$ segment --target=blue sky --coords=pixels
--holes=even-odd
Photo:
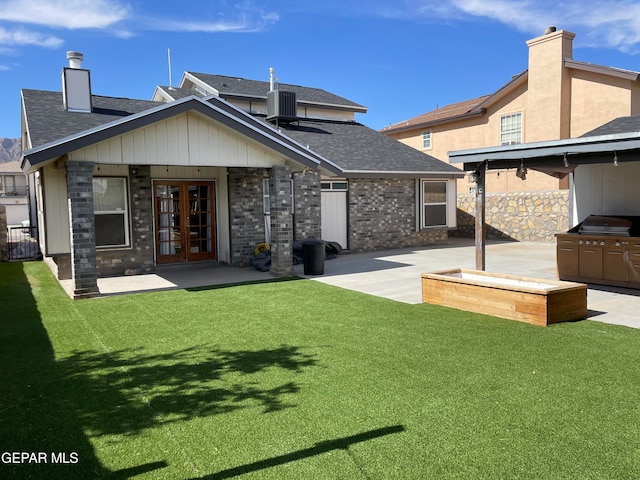
[[[66,51],[73,50],[85,53],[83,67],[91,70],[93,94],[150,99],[157,84],[169,84],[167,49],[171,49],[172,79],[176,86],[185,70],[267,80],[272,66],[280,82],[322,88],[369,107],[369,112],[356,118],[375,130],[445,105],[491,93],[527,68],[527,40],[543,34],[545,27],[552,25],[576,33],[573,56],[576,60],[640,71],[640,1],[549,0],[221,0],[180,2],[156,0],[0,0],[0,137],[20,137],[20,88],[61,90],[61,68],[67,65]]]

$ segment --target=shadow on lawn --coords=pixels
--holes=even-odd
[[[299,450],[278,456],[229,469],[206,476],[201,478],[209,480],[218,480],[230,478],[248,473],[254,472],[295,461],[326,453],[335,450],[348,450],[352,445],[388,435],[398,433],[404,432],[406,428],[402,425],[395,425],[393,426],[381,428],[333,440],[320,442],[311,447]]]
[[[192,418],[222,414],[245,408],[259,408],[264,413],[278,411],[293,406],[286,398],[298,392],[300,387],[283,372],[301,372],[304,368],[317,365],[313,356],[301,353],[297,347],[284,345],[277,348],[254,351],[228,351],[200,346],[165,354],[149,355],[139,351],[125,350],[106,353],[91,351],[78,352],[57,362],[81,397],[77,399],[77,407],[81,422],[94,435],[112,434],[135,435],[148,428]],[[259,373],[272,369],[266,378]],[[273,381],[274,375],[281,381]]]
[[[43,325],[29,282],[24,272],[22,263],[0,264],[0,303],[2,307],[2,315],[0,323],[0,337],[2,344],[0,350],[0,450],[3,456],[0,466],[0,478],[23,479],[38,479],[101,478],[122,479],[167,466],[162,462],[142,465],[116,472],[106,469],[97,458],[92,445],[83,430],[83,426],[75,411],[74,386],[55,360],[53,349],[47,332]]]
[[[0,464],[0,478],[65,478],[97,478],[124,479],[169,466],[164,460],[148,459],[148,463],[112,472],[101,464],[88,437],[102,435],[134,435],[152,427],[186,419],[224,413],[244,408],[260,408],[265,414],[293,406],[288,401],[300,388],[290,377],[317,363],[315,357],[301,352],[298,347],[284,345],[273,349],[230,351],[200,346],[165,354],[150,355],[138,350],[124,350],[113,352],[83,351],[57,360],[22,263],[0,264],[0,302],[2,306],[0,363],[0,453],[34,453],[33,457],[16,464],[4,456]],[[62,296],[44,300],[61,302],[57,318],[52,320],[53,335],[58,327],[55,323],[68,321],[64,314],[69,298]],[[53,455],[65,464],[52,465]],[[26,462],[40,457],[40,463]],[[47,280],[35,277],[34,283]],[[268,376],[260,375],[268,370]]]

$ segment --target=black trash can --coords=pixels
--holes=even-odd
[[[321,240],[307,240],[302,243],[303,254],[304,272],[305,275],[320,275],[324,274],[325,246],[325,242]]]

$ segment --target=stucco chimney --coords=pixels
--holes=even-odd
[[[536,107],[529,108],[524,119],[525,123],[524,129],[527,142],[554,140],[569,138],[570,134],[571,82],[569,71],[565,66],[565,59],[572,58],[572,44],[575,34],[567,31],[557,30],[553,27],[549,27],[542,36],[526,41],[529,48],[528,71],[528,81],[527,104]]]
[[[90,113],[92,110],[92,100],[90,78],[90,71],[86,69],[82,69],[81,65],[84,58],[83,53],[72,51],[66,52],[69,63],[69,67],[64,67],[62,73],[62,84],[63,102],[64,108],[68,111]]]

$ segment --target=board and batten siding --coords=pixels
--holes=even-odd
[[[225,127],[197,113],[188,112],[69,153],[69,160],[95,162],[94,176],[128,176],[128,165],[151,165],[151,179],[202,180],[216,181],[216,212],[218,260],[229,261],[229,214],[227,188],[226,167],[267,168],[285,163],[285,159]],[[69,227],[66,178],[66,168],[53,163],[43,168],[43,175],[46,186],[45,202],[47,239],[46,252],[50,254],[61,254],[70,253]]]
[[[640,190],[637,185],[640,177],[640,162],[619,162],[618,166],[614,166],[613,162],[605,164],[579,165],[574,172],[574,187],[573,214],[569,224],[573,226],[582,221],[589,215],[640,215]]]
[[[42,202],[42,211],[38,208],[39,225],[44,225],[44,253],[48,255],[67,254],[71,253],[70,240],[69,208],[67,198],[67,191],[66,168],[62,165],[54,163],[44,166],[40,174],[40,182],[46,192],[40,195]]]
[[[286,162],[283,157],[274,153],[228,128],[196,112],[187,112],[174,117],[145,126],[119,136],[70,153],[69,160],[90,161],[101,164],[147,165],[216,166],[258,168],[269,168],[274,165],[282,165]]]

